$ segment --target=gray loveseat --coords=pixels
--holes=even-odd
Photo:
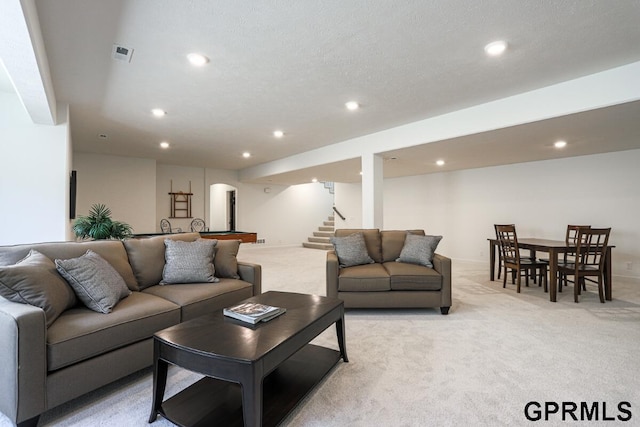
[[[233,304],[244,299],[261,293],[261,266],[236,261],[240,241],[218,241],[214,255],[216,277],[223,277],[216,283],[197,283],[160,285],[165,263],[165,236],[143,239],[134,239],[123,241],[59,242],[0,247],[0,269],[13,265],[26,257],[32,248],[50,260],[77,258],[90,250],[100,255],[121,275],[131,293],[117,303],[109,314],[92,311],[80,302],[63,312],[48,326],[48,316],[42,308],[0,298],[0,411],[16,424],[23,426],[36,425],[40,414],[47,410],[151,365],[153,361],[152,336],[156,331]],[[185,233],[166,236],[173,240],[194,241],[199,238],[199,233]]]
[[[327,296],[342,299],[346,308],[440,308],[442,314],[447,314],[451,305],[451,259],[435,253],[432,260],[433,268],[406,262],[397,262],[403,249],[407,232],[403,230],[395,230],[381,231],[377,229],[337,229],[334,237],[345,237],[358,233],[363,233],[367,252],[373,263],[341,267],[336,251],[328,251],[326,262],[326,288]],[[412,234],[424,236],[424,230],[410,230]]]

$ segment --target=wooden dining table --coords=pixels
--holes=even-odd
[[[553,240],[537,238],[518,238],[518,247],[521,249],[530,250],[531,257],[536,258],[536,252],[545,252],[549,254],[549,289],[550,301],[557,302],[557,281],[558,255],[575,250],[575,245],[569,245],[563,240]],[[606,300],[612,300],[612,278],[611,280],[612,264],[611,253],[614,246],[608,246],[605,255],[604,280],[605,296]],[[490,252],[490,280],[495,280],[495,274],[496,254],[499,244],[497,238],[489,238]]]

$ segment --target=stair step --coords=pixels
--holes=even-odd
[[[324,221],[323,224],[325,226],[329,226],[333,228],[335,225],[334,221]]]
[[[317,232],[313,232],[313,236],[318,237],[331,237],[335,235],[333,234],[335,233],[331,232],[315,231]]]
[[[329,237],[310,237],[309,236],[308,241],[314,243],[318,243],[331,244],[330,239]]]
[[[335,216],[334,215],[330,215],[328,218],[329,221],[333,221],[335,220]]]
[[[334,227],[332,226],[321,226],[317,229],[319,229],[319,231],[327,231],[332,232],[334,231]]]
[[[318,249],[327,250],[331,250],[333,249],[333,245],[329,244],[318,243],[304,242],[303,243],[303,247],[307,248]]]

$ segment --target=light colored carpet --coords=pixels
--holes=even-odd
[[[630,401],[632,420],[624,425],[640,425],[640,361],[640,289],[637,283],[615,278],[613,301],[600,305],[595,287],[590,287],[577,305],[573,301],[572,287],[560,294],[558,303],[551,303],[540,287],[524,287],[520,295],[511,284],[504,290],[501,283],[488,281],[488,265],[454,262],[453,287],[453,304],[449,316],[442,316],[438,310],[348,310],[346,316],[346,343],[350,363],[340,363],[284,422],[283,426],[505,426],[532,425],[523,415],[526,402],[600,402],[599,418],[602,419],[602,402],[606,403],[607,416],[623,415],[616,409],[619,402]],[[151,371],[146,370],[52,410],[42,416],[40,426],[146,426],[151,402]],[[274,248],[243,244],[238,259],[260,263],[263,267],[263,290],[280,290],[325,295],[325,251],[295,247]],[[200,377],[195,374],[171,367],[167,393],[173,394]],[[313,342],[337,349],[335,329],[330,327]],[[544,426],[566,425],[559,415],[554,415]],[[171,426],[169,422],[159,417],[153,426]],[[610,425],[618,422],[588,422],[592,425]]]

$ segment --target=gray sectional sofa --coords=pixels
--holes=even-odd
[[[358,234],[362,234],[364,238],[364,259],[360,262],[351,254],[352,261],[345,266],[341,261],[335,251],[328,251],[326,261],[326,288],[327,296],[342,299],[346,308],[440,308],[442,314],[448,314],[452,302],[451,293],[451,259],[436,253],[432,254],[431,267],[414,262],[398,262],[404,249],[407,233],[417,236],[425,236],[424,230],[408,230],[350,229],[339,229],[335,231],[335,238],[344,238]]]
[[[33,272],[38,268],[14,266],[32,254],[32,249],[52,261],[56,259],[75,259],[90,250],[98,254],[118,272],[131,292],[116,304],[110,313],[104,314],[90,309],[79,301],[53,317],[50,309],[0,298],[0,412],[20,426],[36,426],[40,413],[151,365],[153,353],[152,336],[156,331],[233,304],[244,299],[261,293],[261,266],[236,261],[240,241],[218,241],[214,249],[215,277],[223,277],[216,283],[161,284],[165,262],[165,236],[174,241],[193,242],[199,238],[199,233],[185,233],[141,239],[79,242],[43,243],[0,247],[0,277],[16,277],[33,287],[29,280],[46,281],[57,273],[54,264],[53,271]]]

